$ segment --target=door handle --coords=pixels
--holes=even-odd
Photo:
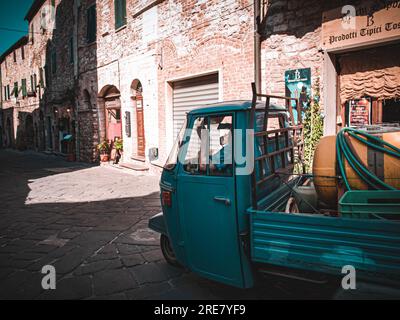
[[[221,202],[225,204],[226,206],[230,206],[231,204],[231,200],[227,198],[223,197],[218,197],[218,196],[213,199],[217,202]]]

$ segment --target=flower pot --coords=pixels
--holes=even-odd
[[[100,157],[100,161],[103,162],[109,162],[110,157],[109,156],[108,154],[101,154]]]

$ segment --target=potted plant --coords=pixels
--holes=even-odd
[[[108,162],[109,160],[110,146],[108,142],[106,141],[105,141],[101,143],[97,146],[97,148],[100,154],[100,161],[103,162]]]
[[[114,143],[114,149],[116,150],[116,154],[115,163],[117,164],[119,163],[122,156],[123,150],[123,140],[121,139],[116,139]]]

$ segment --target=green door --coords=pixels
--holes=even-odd
[[[194,272],[210,279],[239,287],[243,287],[243,280],[239,247],[235,194],[235,181],[232,162],[233,144],[232,129],[233,119],[232,115],[221,116],[199,117],[194,120],[193,129],[189,134],[190,140],[182,150],[184,154],[178,176],[178,184],[177,188],[183,233],[185,252],[189,268]]]

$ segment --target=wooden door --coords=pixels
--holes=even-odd
[[[144,120],[143,99],[142,97],[138,97],[136,101],[136,109],[137,129],[137,152],[139,157],[145,157],[145,139]]]

